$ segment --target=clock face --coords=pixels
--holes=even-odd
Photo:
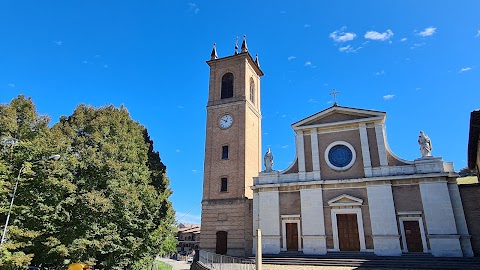
[[[220,128],[225,129],[229,128],[233,123],[233,119],[231,115],[227,114],[225,115],[224,115],[220,118],[219,123]]]

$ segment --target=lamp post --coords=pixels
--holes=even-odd
[[[15,185],[10,205],[8,214],[6,220],[3,233],[0,242],[0,247],[2,246],[4,242],[10,217],[13,206],[15,196],[20,178],[22,173],[25,168],[25,165],[22,165],[21,169],[19,171]],[[54,160],[54,161],[58,160],[61,156],[57,154],[58,155],[53,155],[47,158],[46,160]],[[31,163],[34,164],[39,162],[43,160],[41,160]]]

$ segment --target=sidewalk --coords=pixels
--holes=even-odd
[[[185,261],[178,261],[170,259],[164,258],[160,258],[159,261],[163,262],[172,266],[173,268],[173,270],[189,270],[190,268],[190,263],[188,263]]]

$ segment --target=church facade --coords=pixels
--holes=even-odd
[[[214,46],[209,64],[210,68],[209,100],[207,107],[207,121],[204,182],[202,208],[202,234],[200,248],[208,251],[236,256],[256,254],[256,228],[262,231],[263,254],[278,254],[282,252],[295,252],[320,255],[329,252],[355,251],[370,252],[383,256],[399,256],[405,253],[430,253],[436,256],[473,256],[467,225],[452,163],[445,162],[439,157],[430,157],[428,145],[423,141],[422,158],[411,161],[400,159],[389,149],[385,131],[385,112],[338,106],[337,104],[291,125],[295,133],[296,157],[292,165],[282,171],[273,170],[271,166],[274,151],[265,154],[266,169],[262,171],[260,95],[260,78],[263,74],[258,61],[250,56],[244,39],[241,52],[219,59]],[[428,138],[422,132],[420,141]]]

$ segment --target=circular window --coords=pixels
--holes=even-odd
[[[341,141],[337,141],[330,144],[327,148],[325,152],[325,159],[329,167],[335,170],[345,170],[350,168],[354,164],[356,156],[353,146],[346,142]]]

